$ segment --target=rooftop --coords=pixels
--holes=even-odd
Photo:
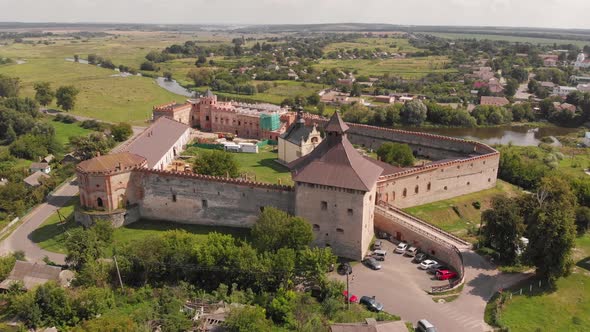
[[[509,100],[504,97],[503,97],[502,97],[482,96],[480,102],[481,105],[489,105],[502,106],[506,105],[510,103]]]
[[[19,281],[23,282],[25,289],[29,290],[35,287],[35,286],[43,284],[49,281],[54,281],[59,283],[61,268],[44,264],[33,263],[22,261],[16,261],[15,265],[10,274],[0,285],[0,289],[9,289],[12,284]]]
[[[103,173],[114,172],[118,170],[144,166],[146,162],[145,158],[135,154],[127,152],[99,156],[82,162],[78,164],[77,169],[78,170],[84,173],[94,173],[98,172]]]
[[[41,171],[36,171],[36,172],[30,175],[23,180],[25,183],[33,187],[38,186],[41,184],[40,180],[41,178],[45,179],[50,177],[50,176]]]
[[[327,136],[312,152],[303,157],[291,162],[288,167],[294,171],[293,180],[296,182],[302,182],[363,191],[369,191],[373,188],[384,169],[361,155],[352,145],[345,134],[349,127],[342,120],[338,112],[336,111],[326,126]]]
[[[191,129],[186,125],[166,117],[162,117],[157,119],[154,123],[138,136],[124,149],[126,151],[136,155],[144,157],[147,161],[148,167],[153,168],[180,138],[187,131]]]

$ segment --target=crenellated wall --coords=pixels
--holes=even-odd
[[[184,223],[221,226],[248,227],[252,226],[262,209],[267,206],[272,206],[290,213],[294,213],[295,194],[292,187],[257,183],[239,180],[185,173],[138,169],[133,172],[131,180],[139,194],[139,209],[141,218],[157,220],[168,220]]]

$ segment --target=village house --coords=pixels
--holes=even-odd
[[[574,63],[574,68],[577,69],[583,69],[590,68],[590,58],[587,57],[586,54],[582,53],[579,53],[575,62]]]
[[[41,171],[37,171],[24,179],[23,178],[23,182],[30,187],[36,187],[41,185],[41,181],[44,179],[50,178],[50,176],[45,173]]]
[[[32,163],[29,168],[29,172],[32,173],[36,173],[34,172],[40,171],[46,174],[48,174],[51,172],[51,168],[49,164],[46,162],[41,162],[37,163]]]
[[[509,104],[510,103],[508,99],[504,97],[483,96],[482,96],[480,100],[480,105],[497,106],[505,106]]]
[[[395,97],[393,96],[384,95],[374,96],[375,103],[376,102],[391,104],[395,102]]]
[[[577,90],[583,93],[585,93],[590,92],[590,84],[578,84],[576,88],[577,88]]]
[[[562,97],[566,97],[571,93],[577,91],[577,88],[575,87],[563,86],[556,86],[555,88],[554,86],[553,93],[551,94],[556,95]]]
[[[546,67],[553,67],[557,66],[558,62],[558,58],[559,56],[555,54],[540,54],[539,56],[543,61],[543,65]]]
[[[40,263],[34,263],[17,260],[12,270],[7,278],[0,283],[0,289],[5,290],[9,290],[12,284],[20,282],[24,286],[25,290],[30,290],[38,286],[51,281],[55,282],[63,287],[69,286],[69,282],[73,279],[73,273],[67,270],[63,270],[59,267]]]

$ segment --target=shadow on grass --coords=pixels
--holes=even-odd
[[[81,226],[76,223],[73,218],[69,218],[63,223],[53,223],[44,225],[36,229],[29,234],[28,238],[33,242],[37,244],[45,242],[52,239],[57,240],[65,234],[69,230]]]
[[[268,158],[264,159],[259,160],[259,166],[257,167],[265,167],[270,168],[279,173],[288,173],[289,171],[287,168],[280,164],[276,162],[274,158]]]
[[[577,262],[576,265],[577,266],[584,269],[588,271],[590,271],[590,256],[587,257]]]

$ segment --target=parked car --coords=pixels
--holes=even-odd
[[[438,262],[434,260],[427,259],[420,263],[420,268],[424,270],[427,270],[434,266],[438,265]]]
[[[387,251],[383,250],[374,250],[372,254],[372,257],[379,261],[384,261],[387,253]]]
[[[425,260],[428,259],[428,255],[424,253],[420,252],[418,252],[415,257],[414,257],[412,261],[416,263],[420,263]]]
[[[408,249],[409,245],[407,243],[403,242],[402,242],[397,245],[397,246],[394,250],[394,252],[402,254]]]
[[[421,319],[423,320],[419,320],[416,327],[416,331],[419,332],[437,332],[437,331],[433,324],[432,324],[428,321],[425,319]]]
[[[339,265],[337,269],[338,274],[343,275],[350,274],[352,273],[352,269],[351,265],[347,262],[344,262]]]
[[[411,246],[405,251],[405,255],[406,255],[410,257],[414,257],[418,251],[417,247]]]
[[[435,274],[437,270],[449,270],[451,269],[447,266],[439,263],[434,265],[428,269],[428,273],[433,274]]]
[[[376,240],[373,245],[372,249],[375,250],[382,250],[382,244],[383,244],[381,240]]]
[[[375,300],[375,297],[363,296],[362,296],[359,302],[361,304],[365,305],[367,308],[369,310],[378,312],[383,310],[383,305]]]
[[[435,274],[437,279],[440,280],[445,280],[452,279],[457,277],[457,273],[453,271],[446,269],[438,269]]]
[[[363,264],[364,264],[368,267],[374,270],[380,270],[381,268],[381,266],[375,258],[371,257],[368,257],[363,260]]]
[[[343,294],[345,298],[345,303],[347,299],[352,303],[356,303],[358,302],[358,298],[357,296],[352,294],[349,296],[348,297],[348,293],[345,289],[343,292]]]

